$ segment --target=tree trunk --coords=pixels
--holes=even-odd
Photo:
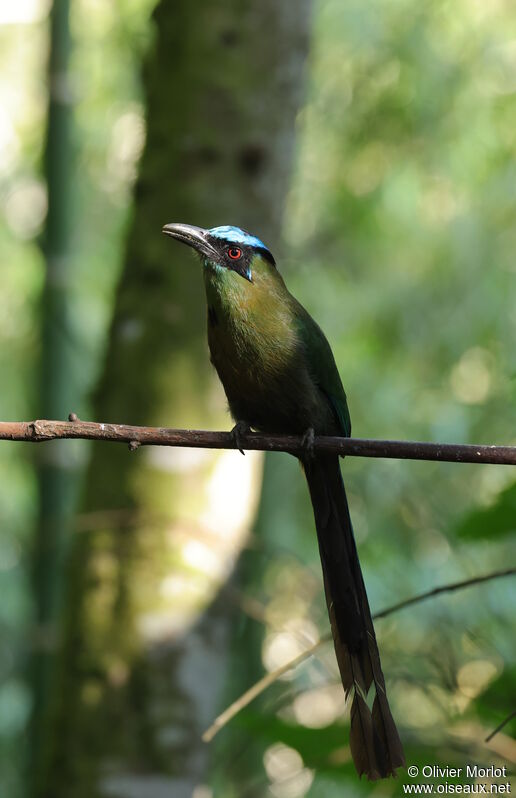
[[[235,610],[220,594],[195,629],[189,629],[210,593],[216,595],[225,574],[210,580],[188,563],[227,563],[227,546],[238,540],[250,519],[257,460],[234,453],[188,452],[154,449],[130,453],[120,446],[95,444],[85,488],[82,514],[70,561],[64,645],[60,655],[46,738],[36,777],[38,797],[94,798],[101,795],[190,798],[196,785],[208,778],[207,750],[200,741],[200,733],[215,713],[226,666],[226,650]],[[228,423],[222,393],[209,366],[205,334],[205,307],[200,270],[188,252],[160,236],[161,225],[174,220],[207,226],[229,223],[251,229],[277,250],[293,152],[295,117],[300,103],[309,18],[307,0],[293,5],[286,0],[199,2],[165,0],[155,11],[156,41],[143,74],[147,101],[147,140],[135,193],[135,207],[104,370],[93,409],[97,420],[181,426]]]
[[[74,321],[70,301],[72,235],[73,164],[71,96],[68,73],[71,44],[69,25],[69,0],[54,0],[50,14],[50,52],[48,72],[49,93],[47,130],[44,162],[48,201],[48,212],[45,226],[43,246],[46,264],[45,283],[41,305],[42,333],[39,402],[35,409],[36,416],[64,419],[76,402],[79,394],[77,360],[72,342],[76,341]],[[32,556],[32,570],[36,626],[30,667],[33,701],[30,734],[29,759],[31,771],[45,732],[44,724],[51,674],[54,663],[55,642],[63,587],[63,564],[78,485],[78,463],[73,451],[61,442],[53,442],[48,450],[36,453],[39,496],[39,512]]]

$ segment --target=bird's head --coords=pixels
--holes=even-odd
[[[191,225],[180,223],[173,223],[163,226],[163,233],[191,247],[198,253],[205,265],[220,271],[228,270],[236,273],[249,282],[253,282],[253,269],[258,258],[275,267],[275,261],[270,251],[260,239],[235,226],[221,226],[209,229],[205,229]]]

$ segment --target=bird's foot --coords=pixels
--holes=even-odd
[[[246,435],[251,431],[251,427],[247,422],[243,421],[238,421],[235,425],[231,431],[231,435],[236,448],[240,451],[242,455],[246,455],[243,449],[242,435]]]
[[[311,427],[304,432],[301,442],[301,446],[305,455],[312,460],[315,455],[314,445],[315,435],[314,429]]]

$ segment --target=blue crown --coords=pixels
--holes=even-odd
[[[238,227],[229,225],[226,225],[213,228],[208,231],[211,236],[230,242],[265,250],[269,250],[264,243],[258,238],[250,234]]]

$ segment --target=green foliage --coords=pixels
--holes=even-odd
[[[248,711],[241,714],[236,722],[242,730],[264,740],[269,744],[279,741],[299,752],[306,767],[315,769],[320,775],[343,776],[348,777],[354,774],[354,768],[342,744],[347,739],[348,727],[342,724],[334,724],[314,730],[300,725],[283,720],[276,715],[265,712],[257,713]],[[339,762],[343,748],[346,762]]]
[[[316,3],[307,102],[299,116],[297,165],[285,216],[286,243],[278,263],[290,287],[328,334],[348,396],[356,436],[496,443],[513,443],[516,390],[515,209],[514,131],[516,127],[514,64],[515,17],[511,2],[384,0],[320,0]],[[148,38],[149,0],[93,3],[76,0],[72,14],[76,149],[80,154],[73,199],[76,227],[72,295],[84,395],[98,372],[119,269],[129,194],[145,132],[137,65]],[[462,765],[465,761],[504,762],[502,755],[482,741],[511,711],[516,679],[514,668],[514,583],[509,579],[443,597],[378,622],[377,630],[388,689],[411,764]],[[515,559],[516,490],[512,468],[346,459],[342,464],[373,612],[435,585],[504,567]],[[12,115],[1,127],[4,157],[0,164],[2,276],[0,300],[0,418],[24,418],[39,414],[33,373],[38,354],[38,305],[43,279],[43,261],[36,242],[46,211],[40,168],[47,91],[42,79],[46,55],[45,20],[37,17],[32,23],[0,27],[2,104]],[[296,650],[327,629],[312,519],[302,475],[291,457],[269,457],[257,533],[262,550],[248,553],[248,596],[262,605],[265,624],[256,625],[252,648],[238,634],[228,701],[250,684],[262,658],[270,668],[276,644],[293,619]],[[0,793],[16,798],[22,734],[31,701],[20,675],[31,635],[23,633],[31,615],[26,569],[37,498],[30,453],[15,443],[0,446],[0,679]],[[276,685],[281,710],[248,711],[233,724],[254,752],[253,769],[245,773],[245,789],[282,789],[263,771],[262,758],[278,741],[299,752],[305,766],[316,771],[308,795],[323,798],[369,792],[400,794],[399,784],[357,785],[345,756],[346,725],[306,728],[296,707],[297,689],[338,681],[330,646],[295,673],[294,682]],[[513,720],[498,738],[507,746],[516,732]],[[232,747],[217,762],[219,770],[230,770]],[[240,774],[232,783],[238,797],[246,794]],[[68,449],[81,462],[88,451]],[[188,374],[198,367],[184,356]],[[87,399],[75,411],[87,415]],[[160,242],[149,256],[161,258]],[[212,128],[201,132],[210,145]],[[344,759],[327,755],[342,748]],[[151,306],[144,319],[154,322]],[[168,477],[159,486],[165,496]]]
[[[516,208],[513,135],[516,113],[512,59],[515,22],[509,4],[449,3],[439,0],[424,4],[325,0],[317,5],[308,101],[300,117],[298,165],[286,213],[287,257],[279,262],[290,287],[328,334],[347,391],[354,435],[367,437],[501,443],[514,441],[515,353],[514,215]],[[514,469],[347,458],[342,466],[373,612],[431,587],[504,567],[515,560]],[[503,718],[504,708],[476,703],[486,684],[503,678],[514,656],[514,580],[508,579],[438,598],[376,624],[388,690],[406,744],[408,762],[460,763],[493,759],[493,751],[483,747],[483,738]],[[319,571],[309,504],[299,473],[278,484],[278,466],[269,460],[259,528],[293,541],[292,518],[297,531],[296,549],[314,572]],[[275,580],[271,603],[288,605],[307,592],[307,579],[296,569],[290,583]],[[325,632],[326,622],[319,593],[295,607],[309,629],[314,620]],[[515,678],[510,671],[505,684],[505,714],[510,713]],[[326,773],[323,795],[339,795]],[[271,624],[265,632],[265,652],[276,634]],[[317,774],[310,795],[322,788]]]
[[[74,0],[71,24],[74,43],[71,85],[66,88],[74,101],[74,148],[81,156],[72,187],[71,211],[75,221],[72,264],[63,276],[70,294],[75,336],[69,343],[75,362],[80,363],[79,388],[82,399],[73,410],[86,417],[86,394],[95,376],[110,311],[129,192],[144,131],[138,86],[139,54],[146,36],[148,13],[153,0],[124,0],[116,4],[98,4],[93,13],[90,3]],[[2,289],[0,297],[0,371],[2,375],[0,410],[1,419],[28,419],[42,414],[41,396],[37,391],[37,365],[40,353],[40,304],[45,264],[38,244],[47,211],[42,160],[45,137],[47,98],[47,21],[44,3],[4,5],[0,12],[0,91],[2,110],[0,116],[0,246],[2,267]],[[0,589],[2,593],[0,663],[0,794],[15,798],[22,793],[20,773],[24,752],[23,737],[32,701],[22,675],[33,645],[48,646],[44,630],[37,634],[32,628],[33,609],[27,572],[32,548],[31,534],[37,511],[37,487],[32,466],[33,457],[46,457],[44,452],[4,443],[0,448]],[[83,467],[88,447],[74,446],[48,450],[49,460],[60,451],[70,470]]]
[[[494,680],[484,692],[479,695],[476,701],[476,706],[479,717],[485,720],[486,725],[492,732],[500,724],[515,710],[509,699],[514,693],[514,685],[516,681],[516,667],[509,664],[498,679]],[[516,737],[516,717],[513,717],[503,728],[503,734],[513,739]]]
[[[516,485],[511,485],[498,495],[494,504],[488,508],[482,509],[467,515],[459,524],[456,531],[458,536],[468,539],[479,539],[483,538],[494,540],[512,535],[516,530]]]

